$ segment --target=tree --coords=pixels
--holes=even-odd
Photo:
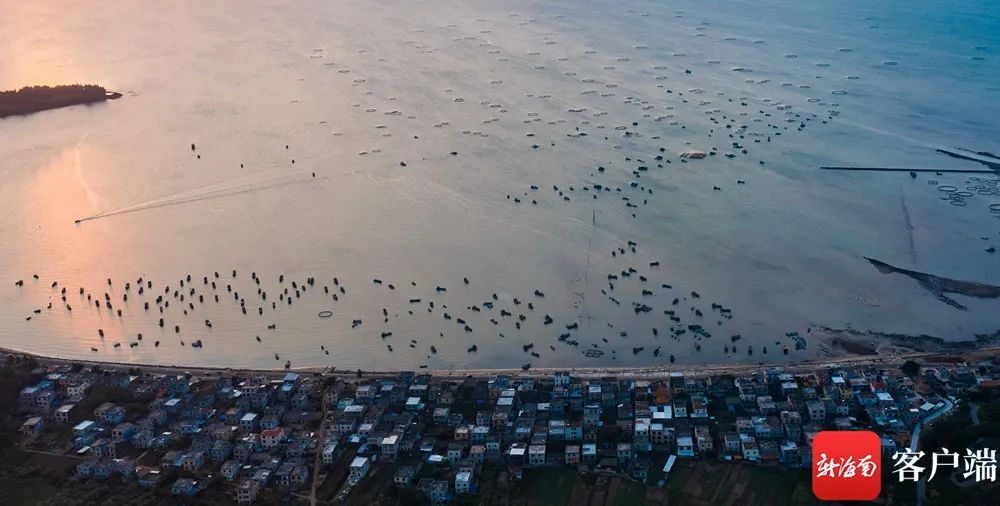
[[[920,370],[920,365],[916,362],[912,360],[907,360],[901,367],[902,372],[911,378],[915,377],[919,374]]]

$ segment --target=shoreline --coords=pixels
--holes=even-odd
[[[441,369],[418,369],[413,371],[422,374],[426,374],[439,379],[494,376],[501,374],[524,378],[546,377],[557,372],[569,372],[578,377],[597,377],[616,376],[626,378],[646,379],[664,377],[679,372],[688,377],[702,377],[724,374],[744,374],[764,370],[779,370],[787,372],[808,371],[839,366],[849,367],[867,364],[884,364],[889,367],[910,360],[925,359],[924,363],[940,364],[975,361],[1000,356],[1000,346],[961,351],[926,351],[881,355],[862,355],[858,354],[785,362],[734,363],[696,364],[672,367],[577,367],[533,368],[526,371],[519,368]],[[379,371],[370,371],[332,367],[308,367],[281,369],[170,365],[91,360],[66,359],[0,347],[0,354],[32,358],[47,365],[66,365],[79,364],[119,369],[141,368],[146,372],[160,372],[165,374],[202,373],[247,373],[269,375],[283,375],[288,372],[351,375],[359,378],[393,376],[406,369]]]

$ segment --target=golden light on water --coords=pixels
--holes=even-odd
[[[4,17],[4,43],[0,45],[0,89],[9,90],[30,86],[53,85],[84,83],[89,76],[84,69],[78,68],[78,62],[81,51],[86,51],[86,47],[80,47],[74,44],[72,35],[56,24],[47,22],[54,8],[46,2],[33,2],[25,4],[18,4],[17,10],[27,10],[31,12]],[[4,2],[0,2],[0,12],[12,12],[13,8],[3,6]]]
[[[364,367],[521,366],[522,344],[551,332],[537,316],[548,311],[555,321],[580,321],[581,344],[621,351],[613,365],[649,365],[673,353],[681,364],[733,360],[723,346],[683,346],[654,357],[650,326],[673,326],[672,317],[635,314],[624,296],[646,297],[653,310],[669,288],[648,294],[622,280],[613,300],[603,277],[650,261],[649,286],[665,284],[738,309],[740,317],[712,324],[757,344],[816,323],[948,336],[995,331],[1000,311],[953,311],[907,280],[880,274],[858,258],[911,259],[914,269],[997,283],[981,240],[994,220],[980,194],[964,208],[941,210],[939,189],[923,179],[817,174],[813,164],[918,166],[950,163],[904,137],[992,151],[989,124],[996,43],[977,29],[925,38],[926,50],[962,46],[964,52],[919,59],[853,15],[820,3],[786,2],[788,11],[831,28],[820,40],[800,30],[765,30],[775,24],[764,15],[698,9],[697,19],[676,16],[677,3],[647,3],[644,15],[592,4],[575,12],[571,25],[553,14],[572,8],[525,2],[293,2],[293,6],[234,1],[117,2],[109,9],[82,0],[0,1],[0,90],[36,85],[95,84],[125,94],[119,100],[0,119],[0,345],[74,358],[134,357],[148,362],[250,366],[349,364]],[[193,307],[174,302],[162,312],[142,305],[153,293],[123,297],[125,282],[149,279],[162,294],[185,276],[231,271],[233,290],[254,297],[254,271],[277,293],[277,278],[338,277],[352,293],[337,300],[317,291],[283,308],[256,302],[245,315],[234,295]],[[540,288],[547,297],[520,327],[479,314],[469,333],[434,312],[409,307],[411,297],[460,309],[484,297],[527,297]],[[596,361],[557,344],[532,366],[582,366]],[[370,338],[375,322],[421,340],[413,349]],[[666,164],[680,152],[715,148],[721,156]],[[728,146],[722,123],[738,128],[746,149]],[[431,355],[419,335],[452,340]],[[897,227],[902,199],[914,217],[909,227]],[[139,332],[163,344],[128,347]],[[612,253],[631,239],[642,246],[624,257]],[[206,338],[204,350],[180,345],[181,338]],[[599,340],[614,331],[629,333],[629,341]],[[964,187],[958,176],[942,175],[938,183]],[[73,311],[68,315],[59,296],[64,285]],[[375,277],[396,283],[396,290],[371,283]],[[334,319],[317,318],[316,313],[334,309]],[[316,353],[322,343],[334,357]],[[107,291],[115,310],[103,306]]]
[[[62,334],[63,338],[78,341],[74,346],[91,346],[93,337],[75,332],[60,332],[56,330],[75,324],[80,328],[101,327],[103,314],[96,313],[85,306],[85,299],[79,295],[79,286],[92,286],[92,276],[105,270],[108,259],[104,258],[107,247],[101,238],[108,235],[99,223],[84,233],[74,222],[74,216],[92,209],[99,204],[99,199],[87,182],[88,161],[95,158],[93,151],[82,140],[75,145],[65,148],[19,182],[15,192],[18,220],[24,242],[9,259],[13,261],[11,267],[26,284],[25,289],[39,293],[33,299],[38,306],[45,299],[53,308],[35,316],[36,324]],[[62,302],[60,291],[65,286],[67,303]],[[24,307],[25,313],[39,306]],[[72,312],[65,309],[66,304],[72,305]],[[40,279],[36,281],[32,276],[37,273]],[[50,286],[56,280],[59,286]]]

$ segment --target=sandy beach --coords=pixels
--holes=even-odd
[[[451,370],[419,369],[418,373],[440,378],[456,378],[469,377],[486,378],[498,375],[507,375],[525,378],[538,377],[548,377],[557,372],[570,372],[574,377],[587,378],[615,377],[651,380],[668,377],[672,373],[681,373],[688,377],[707,377],[724,374],[739,375],[753,374],[761,371],[778,370],[795,374],[806,373],[820,369],[875,365],[879,367],[894,368],[909,360],[921,362],[926,366],[971,363],[1000,356],[1000,347],[990,347],[972,351],[950,353],[932,352],[914,352],[882,357],[851,355],[828,358],[824,360],[771,363],[739,363],[707,364],[695,367],[618,368],[610,367],[584,368],[534,368],[526,371],[521,369],[473,369]],[[226,368],[217,367],[151,364],[138,364],[84,360],[70,360],[53,357],[47,357],[0,347],[0,354],[30,357],[37,360],[43,365],[67,365],[78,364],[122,370],[137,368],[146,373],[156,374],[233,375],[260,375],[280,377],[289,371],[360,378],[384,377],[397,375],[400,370],[389,370],[377,371],[310,367],[286,369]]]

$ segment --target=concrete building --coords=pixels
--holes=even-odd
[[[470,472],[465,471],[463,472],[456,473],[455,480],[455,488],[456,494],[467,494],[471,493],[472,475]]]

